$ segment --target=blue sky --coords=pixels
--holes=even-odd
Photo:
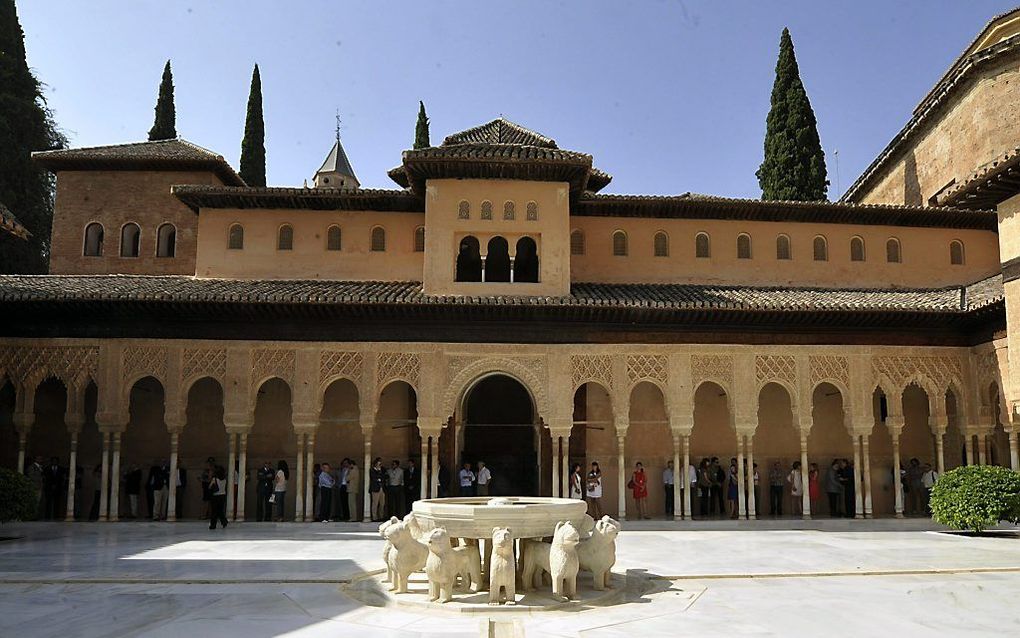
[[[150,126],[160,73],[167,57],[174,64],[178,133],[237,162],[252,64],[260,64],[265,104],[269,184],[299,185],[314,173],[332,145],[335,109],[343,113],[342,139],[363,187],[396,187],[385,175],[412,143],[418,99],[426,101],[434,145],[446,135],[502,115],[556,139],[561,147],[593,154],[597,166],[615,175],[606,192],[668,194],[692,191],[739,197],[760,197],[756,178],[782,26],[791,28],[803,79],[816,113],[835,199],[838,194],[834,151],[838,151],[839,193],[846,189],[909,118],[910,111],[991,16],[1011,8],[1016,0],[800,2],[521,0],[511,2],[246,0],[19,0],[30,64],[43,82],[57,121],[76,147],[143,140]]]

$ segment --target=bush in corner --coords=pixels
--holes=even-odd
[[[1020,523],[1020,473],[998,466],[967,466],[951,470],[938,479],[932,490],[930,502],[933,520],[955,529],[979,532],[1002,521]]]
[[[35,487],[26,476],[8,468],[0,468],[0,523],[6,523],[12,521],[34,520],[38,512],[38,494]]]

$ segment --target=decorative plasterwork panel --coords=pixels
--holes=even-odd
[[[381,387],[391,380],[400,379],[406,381],[417,389],[421,367],[420,355],[414,353],[392,352],[379,353],[377,369],[377,382]]]
[[[784,381],[796,388],[796,360],[794,356],[774,355],[757,355],[755,359],[756,385],[761,386],[771,381]]]
[[[359,352],[327,350],[320,353],[320,369],[319,380],[320,384],[333,379],[346,378],[351,380],[360,384],[363,364],[363,355]]]
[[[631,355],[627,357],[627,369],[629,381],[633,384],[643,380],[650,380],[658,382],[664,385],[668,383],[668,376],[667,357],[659,355]]]
[[[812,388],[823,381],[837,381],[841,383],[843,387],[848,389],[850,384],[849,379],[849,362],[846,357],[835,355],[817,355],[810,357],[810,376]]]
[[[16,346],[0,348],[0,381],[5,374],[18,383],[31,379],[41,381],[44,376],[53,375],[68,383],[74,382],[88,376],[95,377],[98,365],[99,348],[94,346],[61,346],[27,347]]]
[[[995,351],[989,351],[976,356],[975,359],[975,370],[978,383],[982,386],[998,380],[998,359]]]
[[[933,390],[943,391],[954,383],[959,383],[962,379],[962,364],[959,358],[951,357],[925,356],[881,356],[873,358],[873,367],[876,374],[886,377],[901,388],[919,377],[929,380],[937,386]]]
[[[278,377],[293,386],[293,380],[295,368],[295,352],[291,350],[271,349],[254,349],[252,353],[252,363],[251,384],[252,390],[256,391],[263,382],[272,377]]]
[[[123,349],[122,358],[122,378],[125,382],[139,379],[148,376],[153,376],[162,383],[166,384],[167,376],[167,362],[168,356],[166,347],[129,347]]]
[[[218,380],[222,385],[226,376],[227,354],[225,348],[185,348],[183,354],[182,381],[188,381],[208,376]]]
[[[697,388],[705,380],[723,383],[727,389],[732,386],[733,372],[733,361],[731,356],[725,355],[696,355],[691,357],[693,388]]]
[[[613,389],[612,359],[611,355],[571,355],[573,385],[575,389],[587,382],[594,381],[599,383],[609,390]]]

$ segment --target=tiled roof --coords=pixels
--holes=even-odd
[[[504,143],[466,143],[452,146],[430,147],[402,152],[405,160],[430,159],[438,158],[449,159],[514,160],[525,161],[585,163],[590,164],[593,158],[587,154],[559,149],[555,147],[546,147]]]
[[[387,189],[292,188],[288,187],[243,187],[200,185],[176,185],[171,187],[171,193],[196,212],[201,208],[260,209],[350,210],[361,211],[424,212],[424,199],[404,190]]]
[[[330,172],[335,172],[345,176],[353,177],[356,182],[357,179],[347,155],[338,137],[329,154],[317,173]]]
[[[0,203],[0,230],[22,239],[27,239],[31,234],[20,222],[14,214],[2,203]]]
[[[1002,155],[979,169],[962,182],[943,193],[939,203],[963,208],[984,208],[991,209],[1020,192],[1020,147]]]
[[[444,139],[443,146],[478,143],[487,144],[514,144],[528,146],[536,146],[555,149],[557,145],[554,140],[501,117],[486,123],[448,136]]]
[[[244,182],[222,156],[186,140],[179,139],[163,140],[94,147],[87,147],[36,152],[31,155],[33,159],[51,171],[68,170],[196,170],[213,170],[225,184],[243,186]]]

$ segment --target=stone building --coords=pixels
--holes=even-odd
[[[222,157],[184,140],[43,152],[35,159],[58,177],[50,276],[0,276],[0,464],[23,467],[26,455],[55,456],[88,469],[80,490],[101,495],[101,519],[116,520],[123,514],[122,476],[127,465],[149,466],[161,459],[189,469],[185,516],[198,515],[198,474],[207,455],[242,469],[228,494],[238,519],[254,516],[253,470],[264,461],[287,460],[294,469],[286,507],[294,519],[311,520],[311,464],[354,457],[364,471],[374,457],[420,461],[423,493],[435,495],[462,462],[487,461],[499,493],[562,495],[569,465],[601,463],[607,511],[623,516],[634,508],[625,485],[636,461],[651,473],[650,511],[662,511],[661,472],[669,461],[682,468],[710,456],[760,468],[762,491],[750,490],[738,472],[740,512],[751,519],[767,491],[768,467],[817,464],[823,474],[836,457],[852,460],[857,516],[903,515],[905,504],[898,467],[914,457],[943,471],[969,462],[1020,466],[1011,407],[1019,399],[1007,355],[1017,323],[1020,232],[1015,223],[1019,131],[1012,114],[1020,13],[996,17],[933,90],[907,126],[840,202],[772,202],[686,194],[672,197],[603,194],[612,179],[585,154],[502,118],[450,135],[439,146],[403,152],[390,190],[361,189],[339,139],[314,179],[314,188],[247,187]],[[691,490],[676,493],[676,517],[692,512]],[[804,498],[805,515],[828,514],[827,505]]]

